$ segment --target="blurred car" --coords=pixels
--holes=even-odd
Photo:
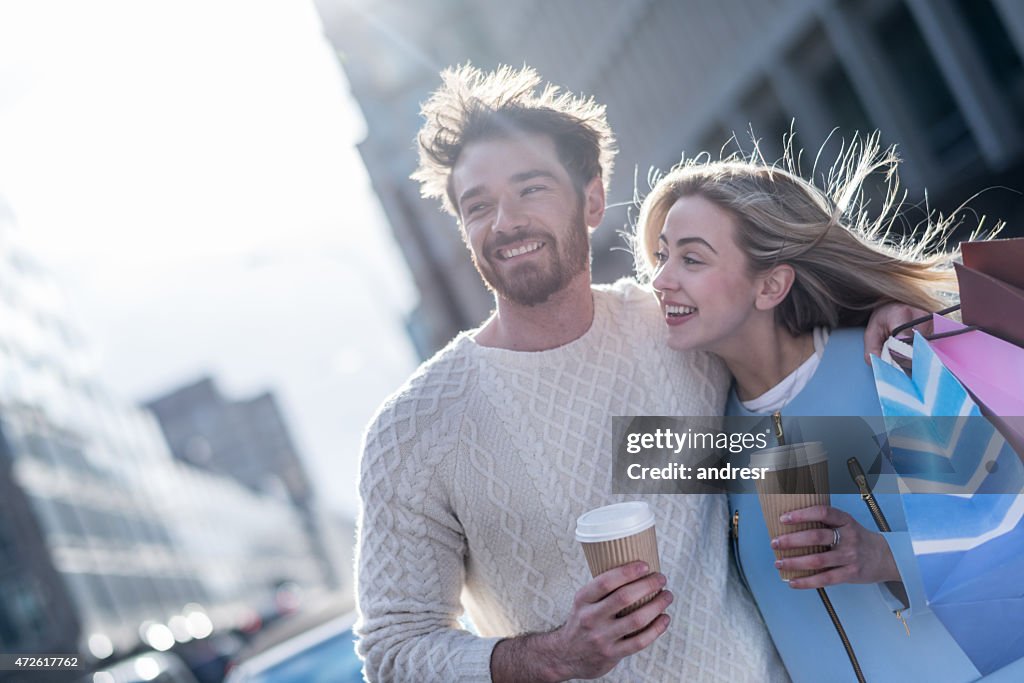
[[[362,674],[362,663],[355,651],[355,637],[352,627],[356,619],[355,613],[349,613],[303,632],[241,662],[231,670],[224,683],[360,683],[364,680]]]
[[[78,683],[197,683],[196,679],[181,658],[169,652],[152,651],[137,655],[102,668],[80,679]]]
[[[247,643],[242,635],[231,631],[216,632],[207,638],[194,640],[184,643],[177,643],[171,650],[184,660],[199,683],[222,683],[229,665],[239,654]]]

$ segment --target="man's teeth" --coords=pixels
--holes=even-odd
[[[666,313],[669,315],[687,315],[697,311],[696,307],[670,305],[666,305]]]
[[[522,246],[511,249],[504,249],[499,251],[499,255],[503,258],[507,259],[537,250],[542,246],[542,242],[531,242]]]

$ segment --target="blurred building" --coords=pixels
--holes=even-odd
[[[255,493],[237,482],[174,460],[153,415],[113,398],[97,380],[93,361],[80,334],[71,323],[58,287],[34,259],[16,230],[12,212],[0,198],[0,653],[79,653],[95,659],[127,651],[162,634],[182,641],[210,634],[208,629],[239,625],[273,597],[277,587],[289,581],[315,591],[324,587],[323,575],[300,514],[288,500]]]
[[[313,500],[313,490],[273,393],[267,392],[253,398],[238,401],[226,400],[212,378],[204,377],[195,382],[170,391],[144,404],[156,416],[173,456],[177,459],[208,471],[231,477],[256,492],[283,495],[301,509],[310,506]]]
[[[631,221],[634,191],[646,192],[649,168],[667,169],[681,158],[706,151],[716,157],[735,132],[738,145],[749,152],[751,127],[767,160],[781,156],[783,136],[795,118],[796,146],[805,150],[805,173],[809,173],[819,149],[826,168],[853,133],[880,130],[884,144],[898,144],[903,161],[901,176],[913,202],[923,201],[926,187],[929,208],[949,211],[989,187],[970,204],[979,213],[1009,221],[1011,234],[1020,234],[1024,208],[1018,190],[1024,189],[1024,4],[1011,0],[579,0],[476,3],[465,0],[316,0],[328,39],[334,47],[369,128],[360,150],[422,298],[407,324],[422,356],[427,356],[463,328],[481,321],[492,306],[461,244],[454,220],[438,211],[437,202],[419,199],[417,186],[407,178],[417,164],[413,140],[419,127],[418,106],[438,84],[440,68],[469,60],[486,69],[501,63],[535,66],[546,79],[605,104],[621,149],[608,201],[612,206],[594,240],[594,280],[608,281],[631,272],[631,262],[619,233]]]
[[[320,523],[313,489],[275,396],[270,391],[245,400],[226,400],[212,378],[206,377],[149,401],[145,405],[156,417],[174,457],[183,462],[236,480],[254,492],[281,497],[292,504],[302,519],[311,543],[320,559],[325,580],[333,586],[338,582],[331,558],[321,539]]]
[[[482,4],[461,0],[425,0],[421,2],[316,0],[326,33],[343,66],[352,91],[367,121],[367,136],[358,148],[419,292],[420,302],[405,321],[407,330],[421,358],[428,356],[452,337],[453,332],[473,326],[484,318],[494,304],[468,257],[453,219],[439,210],[437,201],[420,199],[418,186],[407,178],[417,165],[414,139],[419,126],[419,105],[436,85],[442,66],[471,57],[479,63],[492,63],[496,57],[489,42],[494,28],[480,24]],[[498,12],[499,3],[487,3]]]

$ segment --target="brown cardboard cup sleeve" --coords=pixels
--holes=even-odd
[[[582,515],[577,519],[576,540],[580,542],[593,578],[611,569],[639,560],[647,563],[651,573],[660,572],[660,566],[655,528],[655,517],[649,505],[642,501],[631,501],[597,508]],[[654,593],[628,606],[618,616],[624,615],[634,611],[654,598],[658,593]]]

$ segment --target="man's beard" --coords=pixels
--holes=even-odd
[[[501,297],[522,306],[533,306],[544,303],[553,295],[562,290],[578,275],[586,269],[590,255],[588,229],[583,218],[582,205],[578,205],[570,226],[564,233],[564,246],[549,233],[518,232],[487,248],[487,254],[479,258],[474,253],[474,261],[478,271],[489,288]],[[505,276],[491,266],[496,250],[504,245],[534,238],[544,242],[542,250],[548,252],[540,263],[526,263],[516,266],[512,273]]]

